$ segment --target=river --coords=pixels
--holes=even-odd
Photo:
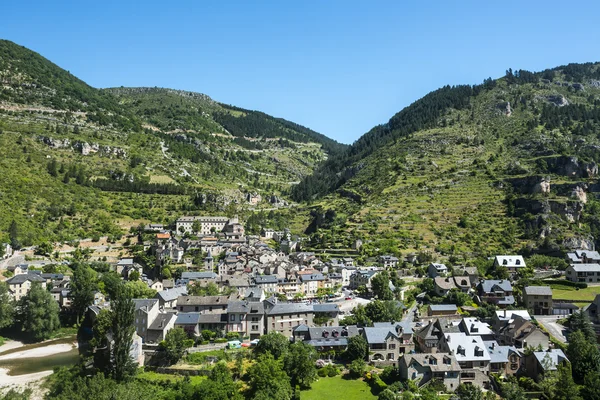
[[[7,370],[7,376],[15,376],[38,373],[44,371],[50,371],[57,367],[73,365],[77,363],[79,359],[79,351],[76,344],[76,337],[73,336],[64,338],[12,348],[3,352],[0,346],[0,369]],[[2,379],[0,379],[0,387],[2,384]]]

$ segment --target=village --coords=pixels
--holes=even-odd
[[[449,266],[435,262],[420,263],[413,253],[402,259],[384,253],[363,267],[350,257],[322,259],[317,253],[302,250],[302,238],[291,234],[289,230],[277,231],[265,228],[259,236],[246,235],[243,224],[236,218],[216,216],[182,216],[169,228],[160,224],[145,225],[137,235],[145,252],[152,255],[153,265],[145,265],[136,257],[122,257],[111,264],[111,271],[119,275],[123,281],[139,281],[146,285],[151,295],[135,299],[135,333],[131,356],[140,366],[151,365],[169,331],[181,327],[194,344],[187,352],[200,352],[223,348],[255,347],[264,335],[279,333],[292,342],[303,342],[317,351],[321,365],[331,363],[341,356],[355,337],[362,337],[368,346],[364,361],[374,368],[394,367],[401,381],[413,381],[419,388],[436,382],[452,393],[462,384],[474,385],[485,390],[499,390],[493,376],[530,378],[535,381],[569,360],[565,353],[568,328],[562,325],[570,316],[583,314],[596,324],[600,322],[600,295],[582,308],[573,302],[553,299],[551,284],[584,287],[600,283],[600,255],[597,251],[573,250],[566,254],[567,269],[562,271],[548,267],[534,271],[520,255],[496,255],[491,268],[498,279],[482,276],[477,267]],[[70,273],[44,272],[45,261],[21,262],[9,245],[4,245],[4,276],[11,296],[16,302],[27,295],[33,285],[38,284],[50,292],[63,313],[69,314],[71,305]],[[98,289],[87,309],[84,323],[92,330],[97,316],[111,305],[111,298]],[[386,320],[370,311],[379,303],[395,310],[389,313],[395,319]],[[550,279],[548,284],[520,286],[525,275]],[[167,278],[159,275],[165,265],[182,266],[179,273]],[[367,309],[368,318],[360,318]]]

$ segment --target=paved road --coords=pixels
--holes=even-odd
[[[535,319],[554,337],[559,341],[563,343],[567,343],[567,337],[566,339],[567,332],[567,328],[557,323],[557,319],[561,317],[553,316],[535,316]]]
[[[415,302],[414,303],[408,311],[404,319],[402,320],[409,322],[409,323],[413,323],[414,321],[414,313],[418,306],[418,304],[419,303]]]

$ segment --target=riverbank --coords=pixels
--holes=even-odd
[[[56,339],[34,344],[24,344],[18,341],[10,340],[0,347],[0,392],[4,392],[10,389],[14,389],[21,392],[28,388],[33,391],[31,399],[42,399],[44,392],[41,386],[46,377],[52,374],[54,366],[71,365],[79,358],[75,337],[68,338]]]

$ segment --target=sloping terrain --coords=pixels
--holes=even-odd
[[[203,94],[166,89],[148,88],[96,89],[32,51],[8,41],[0,41],[0,221],[0,241],[8,241],[8,227],[14,219],[18,224],[20,241],[26,245],[46,240],[67,240],[104,234],[119,235],[122,229],[149,220],[168,223],[183,212],[212,212],[243,213],[246,208],[268,209],[286,207],[288,189],[309,174],[330,155],[343,150],[345,146],[300,125],[262,113],[220,104]]]
[[[355,239],[363,239],[365,254],[375,254],[381,251],[403,254],[416,251],[430,252],[459,261],[465,256],[484,256],[507,251],[536,251],[556,253],[565,248],[591,248],[599,240],[598,163],[600,159],[600,67],[596,64],[565,66],[535,74],[526,71],[508,72],[504,78],[475,86],[445,87],[422,98],[393,117],[387,124],[376,127],[342,154],[332,158],[294,189],[294,197],[299,201],[311,199],[313,222],[309,230],[314,248],[348,248]]]

